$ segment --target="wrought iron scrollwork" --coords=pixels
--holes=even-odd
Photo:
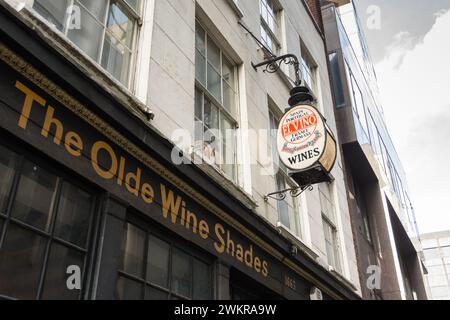
[[[301,187],[296,187],[283,190],[271,193],[270,193],[264,197],[266,203],[269,199],[273,199],[277,201],[281,201],[285,200],[288,194],[288,193],[294,198],[299,196],[304,192],[307,190],[311,191],[313,190],[313,186],[312,185],[309,185]]]
[[[298,59],[296,55],[291,54],[287,54],[282,56],[272,58],[260,63],[256,65],[252,63],[253,68],[256,70],[259,68],[264,66],[265,68],[263,72],[271,73],[275,73],[281,68],[282,64],[289,65],[294,67],[296,79],[295,80],[295,85],[297,86],[301,85],[300,68],[300,64]]]

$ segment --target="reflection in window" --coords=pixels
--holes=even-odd
[[[340,252],[338,236],[336,222],[336,215],[335,208],[330,185],[328,184],[321,184],[319,187],[319,192],[320,200],[322,211],[322,220],[324,236],[325,241],[328,264],[333,267],[338,271],[341,272]]]
[[[131,224],[127,224],[123,246],[124,257],[123,258],[123,270],[128,273],[135,276],[142,277],[144,274],[145,245],[146,238],[146,234],[143,230],[138,228]]]
[[[59,1],[43,0],[34,0],[33,9],[64,34],[87,55],[99,64],[124,85],[128,86],[129,82],[132,57],[135,51],[134,39],[136,35],[141,4],[141,0],[63,0]],[[78,11],[80,15],[81,28],[76,25]]]
[[[1,151],[0,160],[0,177],[4,177],[6,183],[2,184],[1,194],[3,199],[11,198],[12,204],[11,208],[0,220],[0,239],[4,239],[0,246],[0,295],[16,299],[80,299],[82,290],[68,290],[66,283],[68,276],[66,272],[68,267],[74,265],[79,267],[82,275],[84,274],[87,254],[87,239],[90,228],[93,198],[90,194],[37,164],[14,154],[4,147],[0,147]],[[11,180],[18,181],[17,188],[12,188]],[[7,227],[3,229],[4,225],[7,220]],[[17,172],[10,169],[17,168]]]
[[[10,297],[15,298],[31,300],[36,298],[38,292],[40,276],[44,259],[46,239],[32,232],[16,226],[12,224],[8,229],[4,243],[0,251],[0,294]]]
[[[211,280],[212,274],[211,266],[202,260],[176,247],[172,243],[163,240],[142,229],[136,227],[131,224],[127,224],[125,228],[125,243],[123,247],[123,260],[129,259],[130,256],[133,256],[134,265],[132,270],[146,270],[144,275],[139,275],[139,272],[131,273],[123,268],[119,273],[119,279],[116,286],[116,298],[121,300],[130,299],[160,300],[171,299],[211,299],[212,293],[212,284]],[[141,250],[142,245],[148,248],[147,253]],[[130,240],[134,244],[127,244]],[[128,265],[124,261],[123,266]]]
[[[261,28],[261,39],[263,43],[271,52],[271,53],[276,55],[280,46],[277,38],[279,35],[279,24],[278,11],[275,7],[274,0],[260,0],[260,6]]]
[[[9,192],[12,186],[13,180],[15,173],[15,165],[17,162],[17,155],[12,152],[4,147],[0,146],[0,182],[1,180],[0,187],[0,215],[6,213],[7,206],[9,198]]]
[[[32,226],[44,231],[49,231],[52,213],[55,202],[57,177],[46,170],[27,160],[26,160],[21,173],[18,187],[18,191],[14,202],[12,212],[14,217]]]
[[[208,163],[217,167],[229,178],[233,181],[237,181],[236,158],[236,140],[235,133],[237,121],[237,79],[236,68],[198,22],[196,28],[196,56],[195,75],[196,79],[195,98],[195,142],[194,149]]]

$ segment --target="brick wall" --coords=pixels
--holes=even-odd
[[[321,13],[321,7],[320,0],[304,0],[305,3],[308,7],[316,23],[319,27],[322,32],[323,32],[323,23]]]

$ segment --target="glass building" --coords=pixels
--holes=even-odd
[[[426,269],[425,276],[429,298],[433,300],[450,300],[450,231],[422,234],[420,237],[422,243]]]
[[[332,82],[336,106],[335,112],[340,141],[343,147],[348,186],[348,195],[360,272],[360,278],[364,297],[376,299],[417,299],[426,298],[421,276],[421,264],[417,254],[421,247],[411,241],[411,237],[417,237],[418,232],[411,200],[407,184],[407,178],[384,120],[383,109],[378,98],[377,78],[356,8],[351,0],[324,2],[322,9]],[[368,275],[366,271],[372,266],[379,266],[382,271],[382,288],[369,288],[365,285]]]

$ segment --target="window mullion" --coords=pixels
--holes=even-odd
[[[68,37],[69,28],[68,28],[70,20],[71,20],[72,11],[71,9],[70,14],[68,9],[71,8],[73,9],[74,7],[74,0],[71,0],[70,4],[66,9],[65,15],[63,28],[63,32],[66,37]]]
[[[24,160],[25,156],[18,156],[17,163],[16,162],[15,167],[16,171],[15,174],[11,188],[7,206],[5,214],[6,214],[6,216],[4,220],[3,230],[7,230],[7,229],[10,224],[12,214],[12,210],[14,202],[17,192],[19,183]],[[0,248],[4,247],[3,246],[6,235],[5,231],[2,235],[0,232]]]
[[[58,181],[56,186],[56,190],[55,197],[53,205],[54,206],[51,210],[51,215],[52,213],[49,231],[49,235],[47,239],[47,242],[43,260],[41,270],[37,294],[37,300],[40,300],[42,297],[44,286],[45,276],[46,278],[48,264],[50,255],[50,251],[52,246],[53,240],[54,235],[53,235],[56,222],[57,212],[61,195],[63,182],[62,178],[58,177]]]
[[[107,0],[105,15],[102,25],[103,29],[102,35],[102,39],[100,44],[101,46],[99,51],[99,55],[97,61],[101,66],[101,62],[103,55],[103,51],[105,46],[106,38],[106,32],[107,24],[110,12],[110,8],[111,8],[110,4],[111,0]]]

